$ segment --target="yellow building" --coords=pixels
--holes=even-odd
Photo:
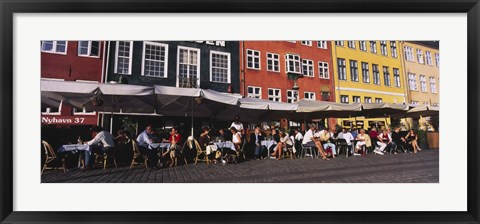
[[[399,41],[335,41],[332,51],[334,74],[336,102],[346,103],[359,102],[365,103],[384,102],[399,104],[407,103],[405,78],[401,59],[402,53]],[[363,128],[367,128],[374,126],[374,122],[378,122],[381,126],[390,124],[390,120],[385,118],[371,118],[367,119],[361,118],[338,119],[337,123],[342,126],[347,125],[349,121],[363,121]]]
[[[403,58],[405,75],[407,80],[407,86],[408,90],[407,93],[408,103],[412,105],[424,105],[439,106],[439,69],[440,57],[438,43],[432,42],[423,42],[419,41],[411,42],[403,42],[402,40],[401,44],[403,51]],[[419,122],[420,127],[429,127],[431,128],[426,119],[422,118]]]

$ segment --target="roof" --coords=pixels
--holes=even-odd
[[[439,49],[439,41],[406,41],[408,42],[422,45],[427,47],[436,48],[434,49]]]

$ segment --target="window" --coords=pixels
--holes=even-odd
[[[419,103],[419,101],[412,101],[411,104],[414,105],[418,105]]]
[[[316,96],[315,92],[304,92],[304,99],[307,100],[312,100],[312,101],[316,100]]]
[[[392,57],[397,58],[397,50],[396,41],[390,41],[391,55]]]
[[[289,103],[293,103],[298,101],[299,99],[298,90],[287,90],[287,102]]]
[[[408,76],[409,85],[409,89],[412,90],[417,91],[417,88],[416,75],[412,73],[409,73]]]
[[[440,61],[439,53],[435,53],[435,57],[436,65],[438,68],[440,64],[439,65]]]
[[[296,41],[295,41],[287,41],[285,42],[296,43]]]
[[[343,103],[349,103],[349,99],[348,95],[341,95],[340,98],[340,102]]]
[[[370,82],[369,77],[369,67],[368,63],[364,62],[360,63],[362,64],[362,79],[364,83],[368,83]]]
[[[312,41],[301,41],[301,44],[304,45],[308,46],[312,46]]]
[[[351,81],[359,82],[358,81],[358,64],[356,60],[350,60],[350,69],[351,69],[350,73],[351,77]]]
[[[370,45],[371,53],[375,53],[376,55],[377,52],[376,41],[370,41]]]
[[[349,48],[355,49],[356,48],[355,43],[355,41],[348,41],[347,43]]]
[[[377,64],[372,64],[373,79],[373,83],[376,84],[378,84],[379,86],[380,82],[380,78],[379,69]]]
[[[338,58],[337,60],[338,66],[339,80],[346,80],[346,64],[345,59]]]
[[[385,86],[390,86],[391,84],[390,76],[389,72],[389,68],[387,66],[383,66],[384,82]]]
[[[267,71],[280,72],[279,61],[279,55],[277,54],[271,53],[267,53]]]
[[[269,88],[268,91],[268,100],[272,101],[281,102],[281,91],[282,90],[278,89]]]
[[[319,61],[318,64],[318,66],[319,78],[328,79],[329,79],[329,72],[328,63]]]
[[[85,107],[81,108],[73,108],[73,115],[94,115],[97,113],[94,111],[87,111]]]
[[[400,75],[399,70],[400,69],[394,68],[393,69],[394,79],[394,83],[395,87],[401,87]]]
[[[318,48],[327,49],[327,41],[317,41],[317,46]]]
[[[100,42],[98,41],[79,41],[78,44],[78,55],[80,56],[99,57],[100,53]]]
[[[287,54],[285,55],[286,65],[286,72],[299,73],[301,73],[301,65],[300,56],[298,55],[291,54]]]
[[[213,51],[210,51],[210,81],[213,82],[226,83],[230,83],[230,53]]]
[[[372,98],[370,97],[364,97],[364,102],[367,103],[372,103]]]
[[[142,74],[146,76],[158,77],[167,78],[167,68],[168,62],[167,64],[168,56],[167,58],[168,50],[168,45],[159,43],[149,42],[144,42],[143,47],[143,61]]]
[[[360,96],[353,96],[352,99],[353,102],[360,103],[361,101]]]
[[[120,74],[131,74],[132,54],[132,49],[133,51],[132,45],[133,41],[117,41],[116,44],[116,52],[115,69],[115,73]]]
[[[418,62],[419,63],[424,64],[424,62],[423,53],[421,49],[416,49],[417,56]]]
[[[423,92],[427,92],[427,90],[426,77],[423,75],[419,75],[421,87],[421,91]]]
[[[66,54],[67,50],[67,41],[41,41],[41,50],[42,52],[57,53],[62,54]]]
[[[359,49],[363,51],[367,51],[367,48],[366,41],[359,41]]]
[[[260,51],[253,50],[247,49],[247,68],[251,69],[255,69],[260,70]]]
[[[200,49],[183,47],[178,46],[178,51],[177,71],[178,83],[178,87],[185,88],[198,88],[200,81],[199,71],[200,63]]]
[[[388,56],[387,43],[386,41],[380,41],[381,53],[383,55]]]
[[[335,45],[338,46],[342,46],[343,48],[344,44],[344,41],[335,41]]]
[[[431,52],[427,51],[425,53],[425,57],[427,65],[433,65],[432,61],[432,57]]]
[[[44,104],[42,102],[41,107],[41,114],[46,115],[60,115],[61,113],[61,108],[63,103],[63,99],[62,101],[60,101],[59,107],[51,107],[50,105]]]
[[[375,103],[382,103],[383,102],[382,98],[375,98]]]
[[[436,88],[436,84],[435,77],[431,77],[429,78],[430,84],[430,89],[431,93],[437,93]]]
[[[432,106],[437,107],[440,105],[437,103],[432,103]]]
[[[414,61],[413,52],[413,48],[409,47],[410,46],[406,46],[404,47],[405,55],[405,59],[406,61],[410,61],[412,62]]]
[[[313,61],[312,60],[304,59],[302,60],[303,74],[305,76],[314,77],[313,65]]]
[[[248,94],[247,92],[247,97],[255,98],[260,99],[261,99],[261,87],[248,86],[247,90]]]

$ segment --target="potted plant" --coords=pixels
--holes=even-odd
[[[417,135],[418,133],[418,146],[422,149],[427,149],[429,148],[427,140],[427,131],[425,130],[419,129]]]

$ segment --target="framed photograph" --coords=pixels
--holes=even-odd
[[[425,223],[479,223],[478,102],[479,5],[477,0],[457,1],[321,1],[296,2],[292,1],[230,2],[208,1],[80,1],[2,1],[1,72],[1,169],[0,217],[1,223],[276,223],[353,223],[370,222]]]

